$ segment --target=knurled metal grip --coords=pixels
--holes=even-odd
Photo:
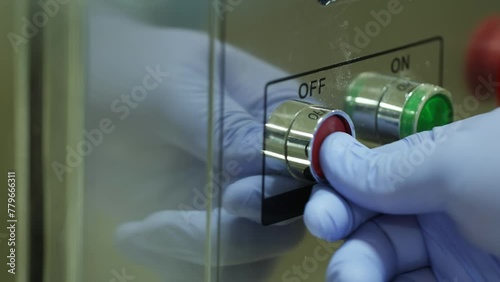
[[[329,135],[335,132],[344,132],[349,134],[355,136],[354,126],[349,116],[343,111],[330,109],[320,106],[307,103],[301,101],[289,100],[280,105],[272,113],[265,127],[265,143],[264,154],[282,161],[291,175],[297,179],[311,181],[324,181],[324,175],[319,162],[319,150],[322,143]]]

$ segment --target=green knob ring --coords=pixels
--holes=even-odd
[[[440,87],[428,84],[422,84],[413,90],[409,95],[403,109],[400,120],[400,138],[404,138],[415,133],[432,129],[433,127],[440,126],[453,122],[453,106],[450,92]],[[429,118],[429,111],[431,111],[437,116],[433,119]],[[437,109],[443,111],[438,113],[434,113]]]

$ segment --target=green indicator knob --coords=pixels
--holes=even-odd
[[[405,78],[388,76],[369,72],[359,75],[348,87],[345,103],[345,110],[351,117],[359,137],[364,140],[379,143],[388,143],[408,136],[418,132],[429,130],[435,127],[453,122],[453,106],[450,92],[443,88],[432,84],[415,82]]]
[[[453,108],[450,100],[446,96],[442,95],[437,95],[430,99],[424,106],[418,120],[417,128],[417,132],[426,131],[438,126],[442,126],[453,122]]]
[[[422,84],[411,93],[404,106],[401,117],[400,132],[400,138],[406,137],[415,133],[430,130],[435,127],[445,125],[451,123],[453,120],[453,108],[451,100],[451,94],[447,91],[439,87],[427,84]]]

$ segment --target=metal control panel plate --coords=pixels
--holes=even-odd
[[[332,65],[271,81],[265,86],[264,99],[266,106],[268,100],[273,98],[273,93],[279,93],[279,89],[296,89],[296,99],[310,102],[314,104],[327,105],[336,109],[345,109],[345,96],[350,81],[345,79],[346,75],[371,71],[377,71],[381,73],[395,75],[415,80],[423,81],[442,86],[443,72],[443,40],[440,36],[412,43]],[[262,193],[263,197],[262,210],[262,221],[265,225],[279,222],[302,214],[305,205],[313,184],[305,185],[296,184],[297,188],[278,194],[272,192],[266,185],[266,181],[262,181]],[[273,168],[266,163],[271,161],[267,158],[263,158],[263,177],[272,173]],[[268,120],[270,114],[265,105],[264,121]]]

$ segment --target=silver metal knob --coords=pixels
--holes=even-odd
[[[432,129],[434,127],[447,124],[453,122],[453,106],[450,92],[436,85],[416,82],[404,78],[388,76],[370,72],[360,74],[350,85],[347,92],[345,110],[352,118],[361,139],[379,143],[388,143],[408,136],[415,133]]]
[[[355,137],[355,132],[353,124],[349,117],[345,112],[338,110],[334,110],[300,101],[291,100],[283,103],[272,113],[265,127],[265,141],[264,154],[282,161],[289,173],[297,179],[311,181],[324,181],[324,175],[321,169],[319,161],[319,151],[321,144],[327,136],[335,132],[345,132]]]

